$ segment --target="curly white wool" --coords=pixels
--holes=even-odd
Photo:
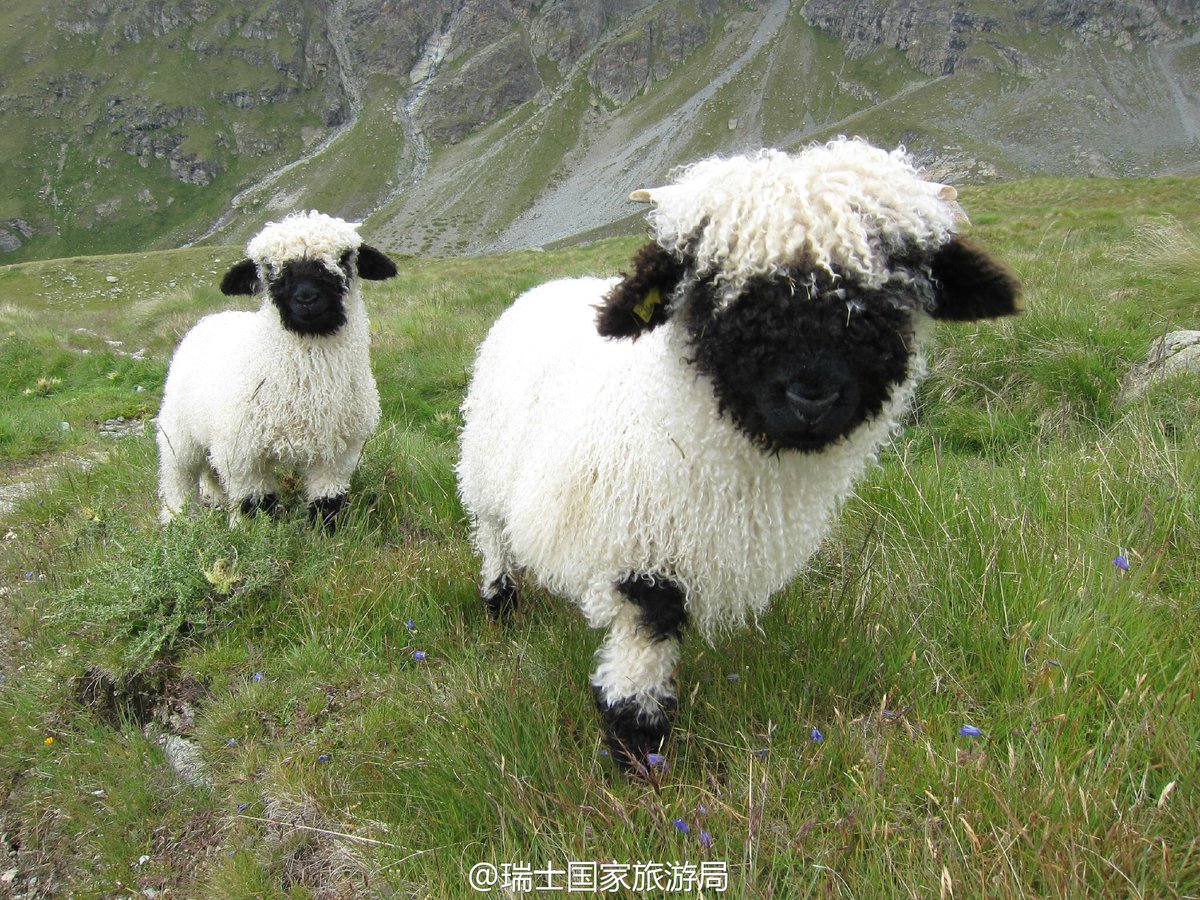
[[[485,585],[511,560],[549,590],[575,600],[593,628],[611,625],[626,602],[614,585],[631,572],[671,578],[685,591],[690,620],[706,637],[746,623],[765,609],[772,594],[793,580],[826,536],[831,518],[909,402],[924,363],[918,352],[905,383],[894,391],[881,414],[845,440],[817,454],[764,454],[719,409],[710,383],[694,371],[682,331],[669,324],[634,341],[605,339],[596,332],[595,308],[616,280],[577,279],[549,282],[523,295],[495,324],[481,348],[466,401],[458,473],[460,495],[476,521],[476,542],[485,555]]]
[[[753,277],[768,277],[789,266],[813,267],[855,275],[868,287],[881,287],[891,276],[888,255],[912,246],[924,249],[941,245],[952,235],[963,214],[945,186],[922,179],[903,147],[889,152],[858,139],[840,139],[807,148],[799,157],[768,148],[749,155],[702,160],[679,171],[670,185],[638,193],[655,203],[648,217],[658,244],[680,254],[686,249],[696,260],[700,277],[715,273],[732,297]]]
[[[289,260],[311,259],[322,262],[332,268],[336,266],[340,257],[345,251],[359,247],[362,242],[358,229],[362,223],[349,222],[315,211],[291,214],[279,222],[270,222],[256,235],[250,239],[246,249],[247,256],[262,266],[277,267]]]

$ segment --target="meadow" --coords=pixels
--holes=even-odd
[[[1200,326],[1200,178],[1138,180],[1034,180],[963,189],[972,237],[1008,263],[1024,284],[1026,314],[1006,322],[940,326],[916,409],[844,510],[839,527],[805,575],[779,597],[757,628],[710,645],[685,636],[680,709],[666,767],[637,782],[619,776],[605,753],[586,680],[598,638],[565,601],[533,590],[512,625],[490,625],[478,597],[467,523],[453,490],[458,410],[474,349],[499,311],[524,289],[556,275],[615,273],[640,242],[632,236],[548,251],[469,259],[399,258],[399,278],[366,288],[385,422],[366,448],[343,525],[332,537],[307,526],[300,502],[281,520],[253,519],[232,530],[217,512],[158,526],[152,427],[137,429],[155,413],[171,348],[198,316],[230,305],[214,286],[240,254],[231,247],[47,261],[0,268],[0,663],[0,896],[473,897],[467,873],[479,863],[563,887],[567,868],[591,863],[624,880],[608,896],[939,897],[1200,896],[1200,705],[1200,376],[1183,376],[1124,403],[1123,379],[1164,332]],[[677,891],[634,883],[657,870],[681,877]],[[687,875],[723,870],[728,884],[697,891]]]

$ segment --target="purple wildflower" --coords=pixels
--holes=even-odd
[[[699,833],[699,841],[702,847],[708,850],[712,848],[712,844],[713,842],[711,832],[704,830]]]
[[[822,743],[825,739],[823,733],[815,726],[811,729],[810,736],[811,740],[818,743]]]
[[[647,762],[651,767],[660,768],[666,768],[666,758],[663,754],[651,752],[647,754]]]
[[[227,740],[227,746],[237,746],[237,738],[232,737]]]
[[[1128,559],[1124,554],[1119,554],[1113,559],[1112,564],[1123,571],[1128,571],[1130,567]]]
[[[690,833],[690,827],[686,821],[682,818],[675,818],[673,821],[674,826],[680,831],[685,834]]]
[[[257,672],[252,675],[252,680],[256,682],[262,681],[264,677],[261,672]]]
[[[762,759],[766,759],[769,753],[769,748],[760,748],[759,750],[755,751],[755,755]]]
[[[242,803],[238,805],[238,812],[244,812],[248,808],[249,804],[247,803]]]
[[[415,631],[415,623],[412,618],[408,618],[405,622],[405,626],[410,632]]]
[[[413,656],[414,660],[419,661],[425,660],[427,655],[425,651],[419,650],[413,652]]]
[[[739,681],[740,675],[736,673],[731,673],[726,676],[728,682],[734,682]]]
[[[331,759],[331,755],[322,753],[318,757],[318,761],[322,763],[328,763]]]
[[[697,804],[696,811],[698,815],[703,816],[707,816],[708,812],[707,808],[702,804]]]
[[[959,728],[959,734],[965,737],[981,737],[983,733],[980,729],[975,726],[967,724]]]

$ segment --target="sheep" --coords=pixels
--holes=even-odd
[[[275,466],[294,468],[300,476],[310,519],[332,530],[363,447],[380,419],[379,396],[369,363],[369,325],[360,289],[360,279],[385,280],[398,274],[395,264],[378,250],[362,242],[357,225],[313,211],[294,214],[268,224],[248,242],[245,258],[226,272],[219,288],[226,296],[264,294],[258,311],[226,311],[202,318],[182,339],[169,365],[157,427],[160,473],[161,520],[168,523],[195,496],[210,504],[231,505],[231,520],[260,511],[279,514]]]
[[[839,139],[792,154],[774,150],[701,161],[681,170],[668,186],[635,192],[630,199],[651,202],[651,236],[623,277],[554,280],[524,293],[497,319],[479,349],[462,410],[458,487],[481,561],[482,597],[493,619],[504,620],[517,606],[520,574],[577,603],[590,627],[607,629],[590,681],[612,756],[627,774],[644,773],[647,754],[662,749],[677,704],[675,676],[684,626],[693,625],[706,640],[756,620],[773,596],[798,575],[828,532],[837,509],[909,406],[925,364],[922,349],[936,319],[967,321],[1019,313],[1019,285],[999,264],[956,235],[963,215],[953,188],[924,180],[903,148],[888,152],[858,139]]]

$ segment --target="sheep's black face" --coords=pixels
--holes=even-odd
[[[724,309],[717,309],[717,290],[710,280],[699,283],[686,309],[687,326],[694,349],[693,363],[711,379],[722,414],[727,414],[745,434],[769,452],[788,450],[816,452],[842,438],[880,411],[892,392],[907,379],[913,343],[913,314],[920,286],[910,285],[897,290],[869,291],[849,282],[793,273],[792,278],[757,279]]]
[[[350,282],[349,253],[342,260],[336,273],[317,260],[294,260],[286,263],[269,275],[267,287],[272,301],[279,311],[284,328],[298,334],[309,336],[328,336],[337,332],[347,321],[344,298]]]

